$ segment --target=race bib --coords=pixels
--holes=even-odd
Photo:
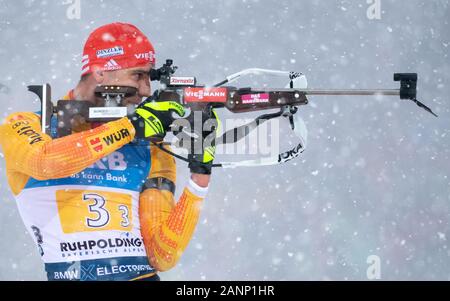
[[[131,231],[132,227],[132,196],[128,194],[104,191],[66,189],[56,191],[56,200],[62,231],[67,234],[72,233],[95,231],[113,230],[124,231]]]

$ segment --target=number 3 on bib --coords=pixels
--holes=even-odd
[[[131,195],[121,193],[106,191],[98,191],[76,190],[66,189],[68,190],[60,190],[56,192],[56,199],[61,226],[64,233],[72,233],[92,231],[114,230],[125,231],[130,231],[132,227],[132,199]]]

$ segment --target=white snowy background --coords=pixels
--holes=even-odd
[[[419,72],[418,97],[438,114],[437,119],[409,101],[391,97],[310,97],[310,106],[302,107],[301,113],[309,129],[309,146],[300,158],[280,166],[215,171],[196,232],[180,263],[172,270],[160,275],[166,280],[367,280],[368,256],[375,255],[381,259],[381,280],[450,280],[450,130],[450,27],[450,3],[443,0],[381,1],[381,19],[368,19],[366,0],[344,1],[232,1],[149,1],[145,0],[117,1],[81,1],[81,19],[68,19],[66,13],[71,1],[0,1],[0,101],[3,117],[12,112],[21,110],[38,111],[39,103],[25,87],[30,84],[51,83],[54,102],[77,84],[79,78],[82,47],[89,33],[98,26],[115,21],[132,22],[147,34],[156,48],[158,65],[171,57],[180,68],[179,75],[195,75],[202,83],[212,83],[244,68],[255,67],[299,71],[306,73],[311,88],[397,88],[399,84],[392,81],[393,72]],[[3,158],[0,162],[0,280],[45,280],[43,266],[31,236],[26,233],[7,183]],[[237,84],[283,86],[285,82],[254,77]],[[280,144],[286,146],[298,142],[283,122]],[[179,162],[178,195],[188,176],[187,168]],[[222,118],[232,116],[220,110]]]

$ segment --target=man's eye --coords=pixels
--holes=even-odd
[[[132,75],[133,80],[136,80],[137,81],[141,79],[142,78],[142,74],[137,73]]]

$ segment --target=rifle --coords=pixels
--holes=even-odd
[[[264,114],[249,123],[228,131],[216,139],[215,144],[234,143],[246,136],[254,129],[266,121],[278,117],[287,117],[294,132],[300,137],[304,134],[299,132],[302,127],[298,124],[303,122],[300,117],[296,119],[299,106],[308,105],[308,95],[355,95],[362,96],[375,95],[400,96],[400,99],[408,99],[416,103],[420,107],[437,117],[433,111],[416,98],[417,78],[417,73],[394,73],[394,81],[400,81],[400,89],[307,89],[307,79],[302,73],[254,68],[246,69],[228,76],[220,82],[210,87],[196,86],[196,77],[180,77],[172,76],[179,67],[173,66],[173,60],[168,59],[160,69],[151,69],[150,76],[151,80],[159,80],[163,88],[155,93],[155,101],[176,101],[194,111],[203,110],[207,111],[213,108],[225,108],[234,113],[241,113],[272,109],[279,109],[277,113]],[[284,88],[268,88],[264,89],[252,88],[238,88],[231,86],[222,86],[250,74],[265,74],[289,78],[289,85]],[[305,141],[301,141],[293,148],[281,153],[276,157],[236,162],[225,162],[212,165],[216,167],[256,166],[267,165],[272,165],[286,162],[298,156],[305,149]],[[187,158],[179,156],[158,145],[161,149],[182,160],[189,162]]]
[[[210,111],[214,108],[225,108],[234,113],[241,113],[274,109],[279,109],[278,112],[261,115],[251,122],[228,131],[216,139],[216,144],[234,143],[246,136],[254,129],[266,121],[278,117],[288,117],[292,129],[297,135],[301,136],[299,123],[304,122],[296,114],[300,106],[308,104],[308,96],[317,95],[349,96],[353,95],[362,96],[398,96],[402,99],[412,100],[418,106],[437,117],[431,109],[417,99],[417,73],[395,73],[392,80],[400,82],[400,89],[307,89],[307,78],[302,73],[254,68],[246,69],[228,76],[218,83],[208,87],[198,85],[195,77],[185,77],[173,76],[178,67],[173,65],[173,60],[167,59],[163,66],[157,69],[151,69],[149,73],[151,81],[160,81],[161,89],[157,90],[153,96],[154,101],[176,101],[192,111]],[[133,87],[121,86],[98,86],[95,91],[96,96],[102,96],[106,102],[106,107],[95,107],[91,102],[83,101],[68,102],[60,99],[55,107],[51,101],[51,87],[47,84],[42,86],[28,86],[29,91],[36,93],[41,101],[41,107],[42,131],[50,135],[50,127],[51,117],[56,115],[58,122],[58,136],[63,136],[71,133],[70,123],[73,118],[79,115],[88,122],[106,122],[130,115],[126,107],[120,107],[121,100],[127,97],[136,95],[137,89]],[[249,87],[241,88],[224,85],[250,74],[265,74],[289,78],[289,84],[284,88],[266,88],[262,89]],[[257,166],[279,164],[290,160],[298,156],[305,148],[305,141],[302,141],[293,148],[274,157],[236,162],[224,162],[212,165],[216,167]],[[161,144],[155,144],[159,148],[182,160],[189,162],[188,159],[170,151]],[[190,114],[186,119],[193,118],[194,114]]]

